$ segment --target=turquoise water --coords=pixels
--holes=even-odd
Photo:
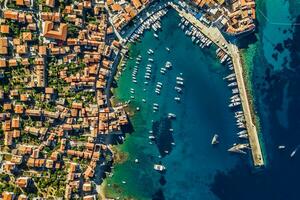
[[[257,6],[258,28],[255,34],[241,40],[244,61],[247,69],[254,99],[255,111],[258,117],[268,164],[266,168],[258,172],[251,167],[249,156],[240,158],[226,153],[227,148],[236,141],[233,114],[227,107],[227,103],[230,92],[222,78],[229,72],[215,60],[214,50],[202,50],[198,48],[176,27],[177,21],[175,13],[170,13],[163,21],[163,31],[159,34],[160,40],[155,40],[150,32],[146,33],[141,43],[132,48],[133,57],[140,54],[147,59],[147,48],[155,49],[155,62],[159,69],[167,59],[173,62],[174,67],[164,79],[159,73],[152,71],[157,75],[149,86],[143,86],[143,71],[141,67],[140,84],[134,85],[130,80],[131,72],[130,67],[134,65],[129,62],[126,70],[118,83],[117,96],[123,101],[130,99],[129,88],[136,88],[135,99],[131,105],[133,109],[138,106],[142,109],[132,119],[135,130],[119,148],[130,155],[128,161],[115,167],[115,176],[107,181],[116,185],[114,192],[115,196],[123,196],[138,199],[195,199],[250,200],[254,199],[291,200],[300,200],[299,182],[300,178],[300,161],[299,152],[291,159],[290,154],[300,143],[300,123],[299,119],[300,105],[300,0],[257,0]],[[158,158],[160,145],[149,144],[148,133],[152,126],[151,119],[159,126],[168,125],[162,117],[169,112],[174,112],[179,117],[171,123],[174,130],[173,137],[166,137],[169,141],[173,141],[177,144],[171,149],[169,154],[160,159]],[[184,75],[185,85],[182,104],[176,104],[173,99],[174,95],[174,79],[181,71]],[[167,167],[167,172],[162,176],[153,170],[153,164],[160,161]],[[221,144],[216,148],[211,148],[210,141],[213,133],[219,133]],[[164,83],[161,97],[156,96],[153,89],[157,80]],[[160,113],[152,114],[152,102],[158,102],[161,106]],[[278,145],[286,145],[286,150],[278,150]],[[166,45],[172,50],[169,55],[164,49]],[[146,98],[149,103],[142,103],[141,98]],[[139,164],[134,163],[135,158],[140,160]],[[128,184],[120,183],[125,178]],[[148,89],[145,93],[142,88]],[[145,61],[141,66],[145,66]]]
[[[116,184],[122,196],[133,197],[137,199],[160,199],[164,198],[169,199],[215,199],[214,194],[210,192],[209,185],[213,180],[215,172],[219,170],[223,171],[229,169],[235,165],[238,157],[228,154],[227,149],[237,141],[234,114],[228,107],[228,102],[232,92],[227,86],[227,82],[222,78],[229,74],[229,70],[218,62],[215,53],[215,48],[203,49],[193,44],[190,38],[186,36],[182,30],[177,27],[180,19],[172,9],[162,21],[163,30],[159,34],[159,40],[155,39],[152,32],[146,32],[141,42],[131,47],[130,56],[134,58],[141,54],[142,58],[137,77],[137,84],[131,82],[131,74],[135,65],[135,59],[129,60],[123,73],[118,82],[118,87],[115,92],[119,100],[123,102],[131,99],[131,108],[138,108],[142,109],[131,118],[135,130],[126,140],[124,144],[120,146],[121,150],[129,153],[129,158],[125,163],[116,166],[113,178],[107,180],[109,184]],[[174,97],[178,95],[174,89],[176,78],[182,72],[185,84],[183,92],[180,96],[181,103],[175,102]],[[149,132],[152,128],[152,119],[155,124],[154,131],[158,128],[163,141],[158,142],[158,144],[149,144]],[[152,69],[152,78],[148,85],[144,85],[145,68],[149,57],[153,58]],[[168,169],[165,174],[161,175],[153,169],[153,164],[160,162]],[[164,66],[167,60],[174,65],[164,76],[160,72],[160,68]],[[210,143],[212,138],[215,133],[219,134],[221,143],[213,148]],[[154,91],[158,81],[163,83],[161,95],[157,95]],[[177,118],[171,121],[165,119],[170,112],[176,114]],[[152,107],[153,103],[160,104],[159,111],[154,113]],[[153,57],[147,54],[149,47],[155,51]],[[135,94],[130,94],[130,88],[135,88]],[[168,149],[169,153],[164,156],[164,149]],[[169,128],[174,129],[174,133],[168,133]],[[137,157],[139,164],[133,163]],[[171,51],[166,51],[165,47],[169,47]],[[126,184],[121,184],[122,180],[126,180]],[[146,103],[142,103],[142,99],[146,99]],[[175,141],[175,146],[169,144]],[[162,160],[158,157],[162,153]],[[248,161],[249,156],[243,158]],[[135,99],[129,97],[134,95]],[[166,130],[165,126],[170,126]]]
[[[300,90],[300,50],[299,46],[300,38],[300,0],[266,0],[264,1],[257,1],[258,17],[258,30],[247,49],[244,50],[244,57],[251,75],[250,79],[253,87],[253,94],[255,98],[255,107],[260,121],[261,129],[264,139],[268,163],[267,168],[259,173],[252,174],[247,164],[241,163],[226,173],[218,173],[212,186],[212,190],[221,200],[244,199],[298,200],[300,196],[298,185],[300,177],[299,169],[300,165],[299,152],[292,158],[290,156],[291,152],[299,145],[300,141],[299,129],[300,127],[299,114],[300,108],[299,104]],[[286,149],[282,151],[278,150],[278,145],[285,145]],[[270,20],[268,21],[262,13]]]

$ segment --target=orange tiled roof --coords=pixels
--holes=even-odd
[[[44,27],[44,36],[50,38],[54,39],[61,40],[65,41],[67,37],[67,28],[68,28],[67,24],[61,22],[58,30],[53,30],[54,26],[53,22],[47,21],[46,20]]]

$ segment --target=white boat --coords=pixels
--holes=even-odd
[[[234,96],[230,97],[230,99],[234,99],[239,97],[238,93],[237,95],[232,95]]]
[[[283,145],[280,145],[279,144],[278,149],[284,149],[287,148]]]
[[[299,144],[292,152],[290,155],[291,158],[294,157],[298,150],[299,146]]]
[[[166,48],[166,49],[169,53],[170,49],[167,47]]]
[[[148,61],[153,62],[154,60],[152,58],[148,58]]]
[[[239,138],[244,139],[248,139],[248,134],[242,134],[238,136]]]
[[[185,84],[181,81],[177,81],[175,82],[179,85],[183,85]]]
[[[238,85],[237,82],[233,82],[227,85],[230,87],[233,87]]]
[[[182,90],[183,89],[177,86],[175,86],[174,88],[179,94]]]
[[[166,167],[162,165],[158,164],[154,164],[154,169],[158,171],[162,171],[166,170]]]
[[[153,34],[155,38],[158,38],[158,35],[155,33]]]
[[[167,61],[165,65],[165,68],[170,69],[172,66],[171,62]]]
[[[230,102],[229,107],[233,107],[237,106],[241,104],[240,102],[234,102],[232,103],[231,104]]]
[[[148,138],[152,140],[155,139],[155,136],[151,135],[148,137]]]
[[[176,115],[173,113],[168,113],[168,117],[169,119],[174,118],[176,118]]]
[[[174,100],[179,102],[181,100],[180,97],[175,97]]]
[[[215,134],[212,139],[211,144],[214,145],[218,144],[219,143],[218,138],[220,137],[216,134]]]
[[[181,77],[176,77],[176,80],[179,81],[183,81],[185,80]]]
[[[245,130],[238,132],[237,135],[240,135],[247,134],[247,130]]]

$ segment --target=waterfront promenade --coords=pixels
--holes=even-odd
[[[249,138],[249,141],[252,153],[253,163],[255,167],[260,167],[264,166],[264,162],[263,158],[259,139],[257,129],[253,121],[254,117],[252,117],[253,113],[251,112],[249,100],[248,99],[246,87],[243,74],[243,70],[241,61],[238,49],[235,44],[229,44],[227,40],[223,36],[221,32],[215,27],[209,27],[205,25],[197,19],[192,15],[184,10],[180,9],[176,4],[170,3],[171,6],[178,12],[180,16],[185,18],[187,20],[200,31],[217,46],[229,55],[232,59],[237,82],[241,100],[243,111],[245,116],[246,126]]]

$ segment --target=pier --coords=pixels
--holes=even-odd
[[[231,57],[238,86],[243,112],[244,112],[246,128],[248,133],[249,141],[252,153],[253,163],[255,167],[260,167],[264,166],[264,162],[262,152],[258,135],[257,129],[253,121],[254,119],[253,114],[251,111],[251,107],[249,102],[245,83],[243,74],[243,70],[241,61],[239,51],[236,45],[230,43],[225,39],[220,31],[215,27],[210,26],[210,28],[197,19],[191,14],[180,8],[172,2],[168,4],[177,11],[181,17],[183,17],[191,23],[195,27],[200,31],[217,46],[227,54]]]

